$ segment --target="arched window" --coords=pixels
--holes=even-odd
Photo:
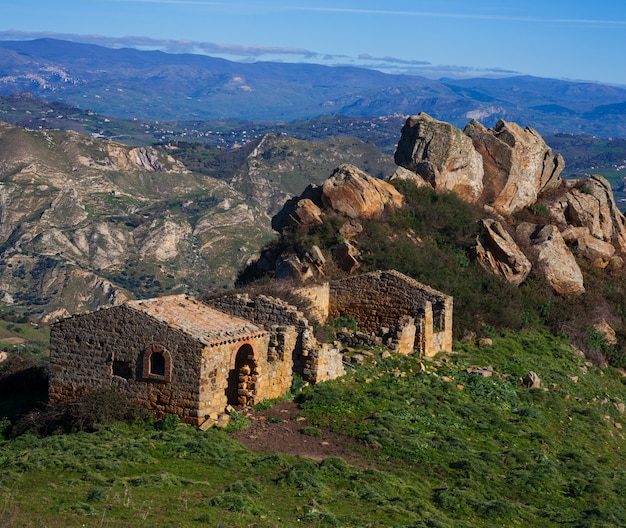
[[[170,382],[172,378],[172,362],[170,353],[166,348],[158,344],[154,344],[145,349],[143,356],[143,378],[153,380]]]
[[[164,356],[162,352],[153,352],[150,357],[150,374],[152,375],[165,376],[165,360]]]

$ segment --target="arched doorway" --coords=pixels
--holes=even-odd
[[[234,367],[230,370],[228,378],[228,383],[226,391],[227,401],[229,405],[249,405],[253,403],[256,392],[257,366],[254,357],[254,351],[251,345],[243,344],[237,352],[234,363]]]

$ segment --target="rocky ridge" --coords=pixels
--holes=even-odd
[[[429,186],[440,192],[452,191],[461,198],[484,209],[480,235],[476,238],[475,255],[482,267],[515,285],[520,285],[532,274],[546,280],[557,294],[569,296],[585,292],[583,273],[575,257],[587,259],[594,267],[616,271],[623,267],[626,250],[626,221],[616,206],[610,185],[600,176],[576,180],[563,180],[560,175],[565,164],[561,155],[555,154],[535,130],[500,120],[492,130],[473,120],[462,130],[422,113],[408,118],[403,128],[394,159],[399,166],[389,180],[409,180],[420,186]],[[402,207],[402,201],[390,191],[393,187],[352,167],[342,166],[321,186],[309,186],[300,197],[292,199],[273,220],[273,228],[280,232],[296,229],[314,229],[328,218],[341,218],[339,229],[343,241],[335,247],[329,262],[317,247],[295,249],[262,261],[266,271],[275,266],[281,276],[290,274],[305,279],[314,275],[324,275],[331,264],[349,273],[359,268],[359,250],[353,239],[361,231],[360,220],[382,214],[386,209]],[[525,216],[532,216],[535,222],[520,221]]]

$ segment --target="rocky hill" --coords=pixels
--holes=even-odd
[[[191,171],[174,158],[177,147],[133,147],[59,130],[33,131],[0,123],[0,288],[3,304],[27,309],[41,319],[117,303],[131,296],[151,296],[188,290],[200,292],[232,285],[237,270],[271,237],[270,219],[288,197],[301,191],[309,182],[322,182],[337,164],[347,161],[378,171],[388,170],[392,163],[374,147],[357,140],[341,139],[323,142],[306,142],[272,134],[245,149],[213,150],[218,159],[210,175]]]
[[[473,120],[462,130],[424,114],[408,117],[394,155],[398,168],[388,181],[380,181],[353,167],[343,165],[322,185],[310,185],[300,196],[290,200],[273,220],[273,226],[281,235],[278,241],[268,246],[259,259],[240,274],[240,282],[248,282],[264,275],[298,277],[300,281],[380,268],[394,268],[455,296],[455,318],[463,321],[457,328],[457,337],[495,327],[519,328],[532,320],[543,320],[559,331],[566,331],[582,346],[592,327],[625,330],[620,307],[626,293],[623,268],[626,251],[626,220],[616,206],[609,183],[599,175],[571,181],[560,178],[565,160],[551,150],[537,131],[500,120],[492,130]],[[603,288],[611,289],[615,295],[607,296]],[[486,282],[486,271],[496,282]]]

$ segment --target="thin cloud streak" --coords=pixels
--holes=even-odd
[[[626,21],[614,20],[577,19],[555,18],[525,17],[518,16],[459,13],[429,12],[415,11],[403,11],[349,8],[307,7],[292,7],[291,10],[315,12],[340,13],[374,15],[401,16],[436,18],[442,18],[476,20],[486,20],[516,22],[543,23],[550,23],[574,25],[574,24],[593,25],[599,24],[608,26],[621,27],[626,27]]]
[[[263,11],[272,12],[281,11],[285,12],[290,11],[353,14],[423,17],[434,18],[444,18],[466,20],[476,20],[539,23],[550,23],[572,25],[580,24],[585,25],[593,25],[597,24],[615,27],[626,27],[626,20],[584,19],[558,18],[531,17],[508,15],[499,15],[421,11],[406,11],[383,9],[328,7],[293,6],[281,5],[267,5],[261,6],[250,4],[249,7],[254,7],[255,12]],[[113,0],[122,3],[131,3],[189,5],[213,7],[233,7],[233,5],[226,2],[219,2],[195,0]]]

